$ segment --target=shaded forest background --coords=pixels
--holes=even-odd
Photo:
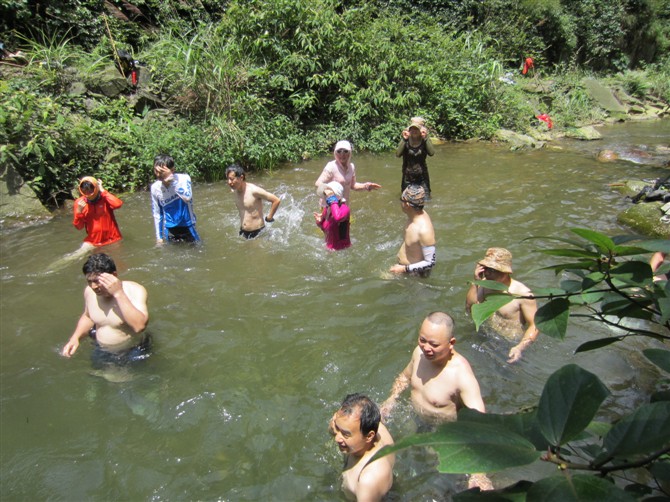
[[[1,0],[0,40],[6,48],[0,69],[0,163],[12,166],[38,193],[44,204],[57,205],[69,197],[78,177],[92,173],[116,191],[145,189],[151,178],[151,161],[157,152],[175,155],[179,169],[199,180],[220,180],[227,165],[236,161],[252,169],[273,169],[282,163],[324,153],[339,139],[347,138],[359,149],[382,151],[393,147],[410,116],[424,116],[433,134],[448,140],[491,137],[500,127],[522,132],[538,126],[537,113],[549,113],[558,129],[596,122],[604,117],[581,84],[584,75],[613,80],[632,96],[670,102],[670,0],[434,0],[343,1],[315,0],[186,1],[182,0],[52,0],[48,2]],[[104,72],[119,64],[115,50],[126,51],[139,70],[139,86],[129,82],[115,97],[105,96],[95,88]],[[532,57],[535,67],[525,76],[519,68],[526,57]]]

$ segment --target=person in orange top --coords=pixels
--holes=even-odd
[[[123,201],[104,189],[101,180],[88,176],[80,180],[79,189],[82,196],[75,201],[73,225],[78,229],[86,228],[87,235],[81,248],[90,248],[104,246],[123,239],[114,215],[114,211],[123,205]]]

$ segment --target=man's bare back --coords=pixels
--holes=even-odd
[[[422,245],[435,245],[434,231],[431,219],[427,213],[423,210],[422,214],[418,215],[412,220],[408,221],[405,227],[403,242],[397,255],[399,264],[406,265],[419,262],[423,260]]]
[[[423,204],[426,192],[422,186],[409,185],[403,192],[401,199],[401,208],[408,218],[403,233],[403,241],[397,255],[397,262],[388,270],[395,274],[409,273],[427,277],[435,263],[435,234],[431,219],[423,209]]]

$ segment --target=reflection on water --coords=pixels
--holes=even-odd
[[[429,161],[434,197],[427,208],[437,229],[437,265],[429,279],[391,278],[385,273],[395,259],[405,218],[399,207],[400,163],[393,155],[354,155],[359,180],[380,182],[382,191],[352,193],[352,249],[328,253],[311,214],[318,206],[313,184],[328,158],[288,166],[268,175],[251,174],[249,178],[283,199],[275,221],[259,239],[247,241],[238,237],[239,217],[226,183],[195,185],[195,207],[203,246],[154,248],[149,193],[130,194],[116,215],[125,240],[105,250],[115,258],[121,277],[138,281],[147,288],[155,353],[124,382],[110,382],[94,373],[86,343],[70,361],[58,355],[81,311],[84,281],[79,260],[47,273],[52,262],[77,248],[84,236],[73,228],[68,212],[43,225],[2,233],[0,275],[2,280],[1,439],[2,499],[107,500],[111,499],[340,500],[341,456],[326,431],[326,423],[345,394],[359,390],[382,402],[395,376],[408,362],[422,318],[432,310],[446,310],[457,322],[457,348],[471,361],[490,412],[506,412],[536,401],[547,375],[569,361],[596,372],[615,393],[607,412],[615,415],[635,406],[656,377],[645,362],[617,347],[574,357],[573,349],[592,333],[603,335],[603,327],[573,323],[565,343],[541,335],[518,366],[505,364],[506,343],[478,335],[464,312],[465,294],[477,260],[488,246],[502,246],[512,250],[517,278],[532,288],[555,284],[555,276],[539,269],[553,261],[532,251],[536,243],[522,240],[532,235],[566,234],[570,227],[588,227],[613,234],[627,231],[616,224],[616,213],[628,204],[606,184],[625,177],[656,178],[660,169],[621,162],[598,164],[594,159],[594,144],[573,144],[561,151],[511,152],[501,148],[473,144],[443,145]],[[462,477],[437,474],[435,453],[420,449],[399,454],[391,500],[440,500],[465,487]],[[669,122],[610,127],[598,148],[645,144],[651,147],[668,140]],[[388,425],[397,438],[413,432],[415,425],[406,395]],[[541,464],[491,476],[496,484],[545,473]]]

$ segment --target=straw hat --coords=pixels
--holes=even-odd
[[[486,253],[485,258],[479,261],[479,264],[492,269],[505,273],[512,274],[512,255],[506,248],[489,248]]]

